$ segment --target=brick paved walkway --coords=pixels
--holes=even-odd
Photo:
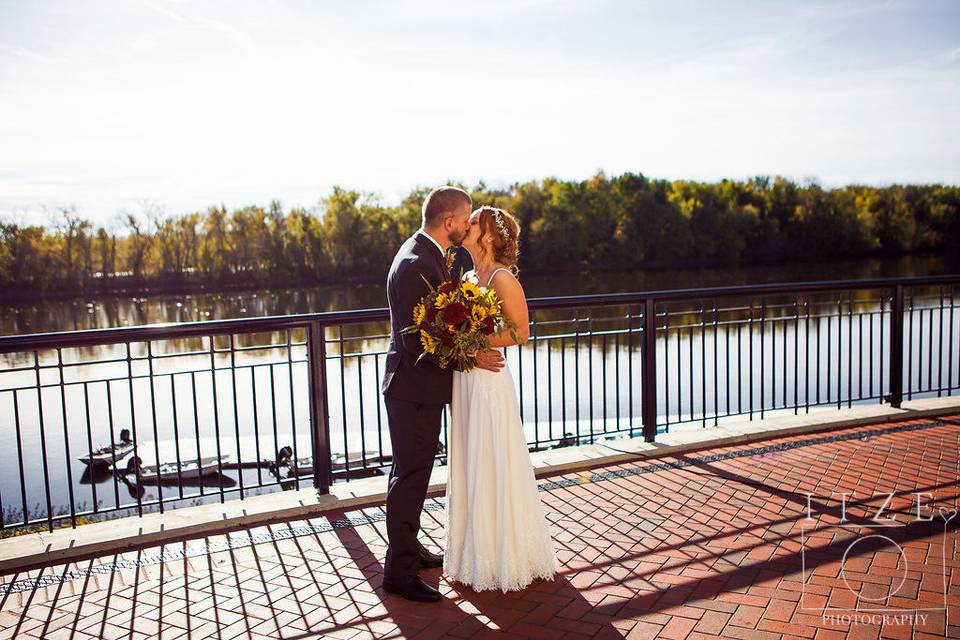
[[[380,587],[385,538],[382,505],[178,544],[5,577],[0,610],[0,638],[341,638],[543,638],[551,640],[586,638],[960,638],[960,553],[956,512],[960,471],[960,418],[953,423],[923,420],[766,441],[544,478],[539,481],[563,567],[559,578],[510,593],[478,593],[443,578],[438,568],[421,573],[447,597],[439,604],[416,604],[385,594]],[[429,500],[423,516],[424,538],[434,551],[443,547],[442,498]],[[916,492],[923,492],[921,518],[918,522]],[[835,491],[851,493],[844,509]]]

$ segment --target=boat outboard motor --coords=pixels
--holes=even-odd
[[[133,456],[128,460],[127,467],[127,472],[133,474],[140,475],[141,471],[142,460],[137,456]]]
[[[277,457],[275,463],[278,467],[284,463],[292,459],[293,453],[293,449],[289,446],[283,446],[277,453]]]
[[[131,441],[130,435],[130,431],[127,429],[122,429],[120,433],[120,439],[121,443],[125,444]]]

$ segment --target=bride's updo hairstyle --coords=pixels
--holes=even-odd
[[[491,253],[494,260],[507,266],[514,274],[518,274],[519,243],[520,225],[514,216],[503,210],[489,206],[484,206],[477,209],[479,218],[480,234],[478,241],[480,253],[485,257]]]

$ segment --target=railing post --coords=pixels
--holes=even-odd
[[[641,371],[642,379],[642,389],[641,393],[643,437],[646,442],[654,442],[657,428],[656,419],[657,414],[656,381],[656,332],[655,299],[647,298],[644,303],[643,336],[642,367]]]
[[[331,479],[331,458],[329,436],[329,418],[327,392],[325,335],[324,326],[321,321],[316,320],[309,323],[308,340],[309,390],[310,406],[310,420],[314,482],[315,488],[322,494],[328,493]]]
[[[889,401],[892,407],[900,409],[903,396],[903,337],[904,315],[904,293],[902,284],[896,284],[893,290],[891,313],[890,368],[890,388]]]

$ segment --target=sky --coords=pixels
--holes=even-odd
[[[314,207],[336,185],[361,191],[385,204],[395,204],[413,188],[455,180],[499,186],[548,177],[583,180],[597,173],[639,172],[654,178],[714,181],[772,174],[822,185],[960,182],[960,2],[946,1],[606,1],[530,0],[346,2],[299,0],[0,0],[0,219],[45,224],[58,207],[70,207],[99,224],[118,225],[119,214],[153,208],[175,215],[222,203],[231,208],[280,200],[284,207]]]

